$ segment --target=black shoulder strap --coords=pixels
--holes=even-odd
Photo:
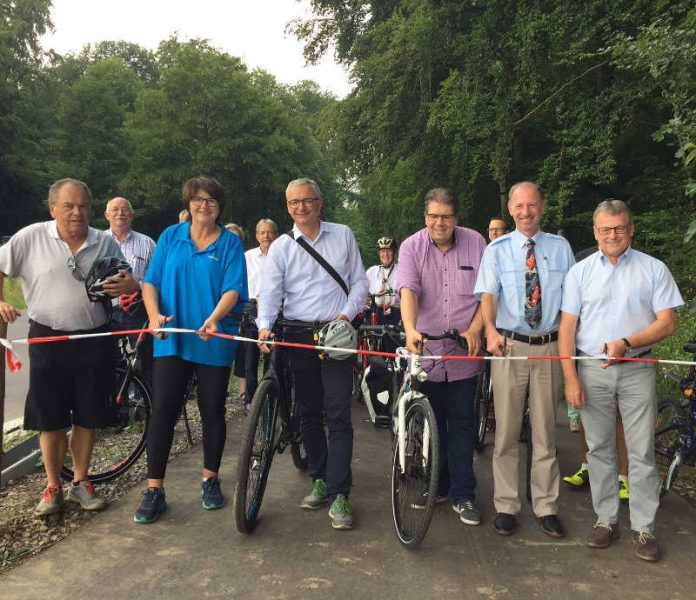
[[[346,295],[349,296],[349,290],[347,285],[343,279],[329,263],[318,253],[302,238],[295,238],[294,231],[290,230],[287,234],[322,266],[326,271],[340,286]]]

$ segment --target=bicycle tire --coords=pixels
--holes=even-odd
[[[655,457],[660,479],[660,495],[667,493],[677,479],[682,456],[681,435],[687,422],[687,416],[678,399],[672,398],[658,403],[655,431]]]
[[[525,491],[527,500],[531,503],[532,499],[531,486],[531,474],[533,458],[533,442],[531,425],[531,421],[529,413],[529,409],[528,408],[523,418],[524,440],[526,448],[525,475],[526,486]]]
[[[242,533],[252,533],[256,526],[266,486],[268,475],[276,448],[276,439],[278,415],[278,381],[273,377],[261,379],[252,401],[237,465],[237,480],[234,492],[234,507],[236,527]]]
[[[406,464],[402,473],[399,461],[398,437],[394,444],[391,493],[393,519],[396,532],[401,543],[408,549],[416,549],[425,537],[432,519],[437,497],[440,459],[439,454],[439,436],[434,412],[427,398],[420,397],[411,401],[406,411],[405,420],[406,448]],[[425,431],[429,431],[429,440],[426,453],[424,449]]]
[[[298,470],[306,471],[307,467],[307,455],[303,444],[300,426],[300,420],[299,409],[296,402],[294,387],[290,387],[290,423],[292,439],[291,446],[291,455],[293,463]]]
[[[492,391],[490,375],[490,369],[484,368],[479,377],[477,383],[475,410],[476,423],[477,423],[476,451],[481,452],[484,450],[486,437],[488,426],[488,422],[492,397]]]
[[[151,413],[151,392],[149,386],[135,373],[131,371],[124,404],[116,407],[114,418],[115,422],[111,426],[95,430],[95,440],[89,467],[88,478],[92,483],[101,483],[110,481],[127,471],[139,458],[145,449],[146,439]],[[60,473],[64,480],[72,481],[74,477],[71,455],[69,449]],[[114,371],[116,382],[113,389],[112,396],[118,393],[127,371],[123,366],[118,366]]]

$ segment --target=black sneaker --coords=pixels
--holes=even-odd
[[[139,507],[134,516],[135,523],[147,524],[155,522],[164,513],[167,508],[167,504],[165,498],[165,493],[163,488],[150,488],[142,492],[143,498]]]
[[[494,528],[497,533],[501,535],[508,536],[512,534],[516,528],[517,524],[515,515],[504,513],[497,513],[497,514],[494,520]]]
[[[213,510],[221,508],[225,503],[225,498],[221,491],[220,479],[214,477],[210,477],[202,482],[201,496],[202,500],[201,504],[204,509],[209,510]]]

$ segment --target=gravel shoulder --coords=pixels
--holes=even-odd
[[[45,473],[41,470],[15,482],[10,481],[5,489],[0,492],[0,574],[34,556],[65,538],[97,514],[84,511],[77,505],[67,502],[62,515],[43,518],[34,515],[33,511],[45,486]],[[113,481],[99,485],[97,489],[100,495],[109,502],[114,501],[142,482],[146,477],[146,454],[144,453],[136,464],[124,474]],[[188,442],[182,420],[178,421],[176,428],[170,458],[190,450],[191,446]],[[190,402],[188,408],[189,418],[194,445],[201,441],[202,434],[198,410],[195,402]],[[227,405],[227,419],[244,413],[244,406],[235,395],[233,400]]]

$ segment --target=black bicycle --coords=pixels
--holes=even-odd
[[[274,453],[283,453],[289,446],[294,466],[300,470],[305,470],[307,465],[306,455],[302,442],[299,413],[295,399],[292,375],[289,366],[287,348],[275,345],[271,348],[269,369],[260,382],[252,400],[237,465],[237,480],[234,492],[234,507],[236,527],[241,533],[252,533],[256,526]],[[277,320],[273,330],[276,340],[282,340],[284,332],[311,332],[315,330],[314,324]]]
[[[664,494],[670,490],[678,477],[679,471],[682,465],[692,466],[696,464],[696,369],[692,364],[688,369],[686,376],[682,377],[670,371],[665,371],[664,375],[679,385],[680,397],[661,401],[658,405],[655,432],[655,456],[660,475],[660,494]],[[696,339],[685,344],[684,351],[691,354],[696,361]]]
[[[131,347],[127,337],[119,338],[118,343],[120,354],[113,371],[112,393],[109,398],[109,408],[110,422],[108,426],[95,431],[95,440],[90,462],[88,476],[90,481],[97,483],[110,481],[128,470],[139,458],[144,451],[151,412],[151,387],[135,370],[141,344],[147,334],[141,333],[134,348]],[[72,455],[68,451],[60,474],[65,480],[72,481],[74,476],[72,468]],[[70,430],[66,433],[69,439]]]
[[[113,385],[108,407],[110,422],[108,426],[95,430],[95,439],[88,472],[88,479],[94,483],[107,482],[123,474],[137,462],[146,448],[146,439],[151,413],[152,390],[150,385],[138,372],[138,363],[142,342],[148,334],[140,333],[137,339],[135,347],[131,346],[129,338],[125,336],[118,339],[119,356],[113,370]],[[187,406],[188,402],[192,398],[197,382],[195,372],[188,379],[184,388],[181,414],[183,418],[185,431],[189,446],[194,443]],[[73,481],[72,454],[68,450],[60,473],[64,480]],[[69,438],[71,432],[69,429],[66,434]]]

